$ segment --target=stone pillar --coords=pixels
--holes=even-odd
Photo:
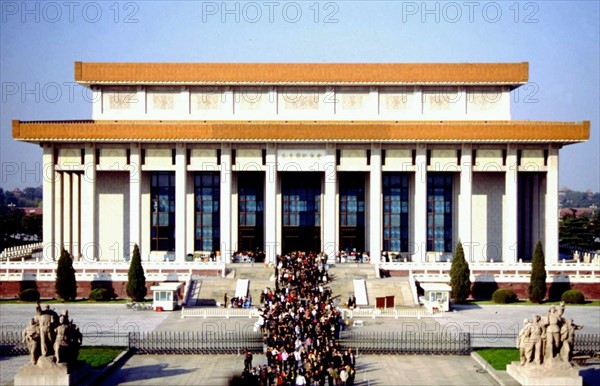
[[[427,149],[425,144],[418,144],[416,150],[415,164],[414,195],[414,248],[413,261],[418,262],[422,262],[426,261],[427,251]]]
[[[141,230],[141,189],[142,173],[141,169],[142,165],[141,160],[141,147],[139,143],[132,143],[130,148],[129,167],[129,191],[130,206],[129,231],[130,236],[129,243],[129,256],[133,251],[133,245],[136,243],[141,250],[142,245]],[[143,253],[147,253],[150,251],[143,251]]]
[[[505,165],[506,169],[505,176],[505,191],[503,225],[503,240],[502,261],[507,262],[516,262],[518,258],[517,253],[518,249],[517,241],[518,243],[518,163],[517,150],[513,145],[508,145]]]
[[[277,169],[277,149],[275,144],[268,143],[266,151],[265,180],[264,209],[265,254],[267,262],[274,262],[277,254],[280,247],[279,242],[279,233],[277,217],[277,186],[278,182]]]
[[[45,260],[53,260],[57,257],[56,252],[57,246],[55,240],[55,226],[54,222],[55,214],[54,210],[55,206],[55,182],[56,178],[55,174],[54,151],[54,147],[49,144],[43,146],[43,209],[44,213],[43,220],[43,256]]]
[[[81,173],[72,173],[72,215],[71,219],[72,233],[72,256],[75,258],[81,258],[81,243],[80,234],[81,230],[80,213],[81,208],[80,203],[80,189]]]
[[[176,144],[175,167],[175,231],[176,236],[175,245],[175,257],[176,261],[185,261],[185,257],[188,252],[186,249],[186,214],[187,172],[187,156],[185,144],[179,143]],[[221,222],[221,228],[223,228],[223,223]]]
[[[544,249],[546,265],[556,263],[559,257],[558,242],[558,225],[559,221],[558,214],[558,186],[559,182],[558,167],[559,167],[558,160],[559,151],[558,147],[554,145],[549,145],[547,163],[546,188],[545,217],[545,245]]]
[[[96,238],[97,221],[96,210],[97,203],[96,190],[96,157],[94,145],[87,143],[84,149],[84,173],[81,179],[81,221],[83,225],[81,234],[82,246],[82,255],[86,260],[91,261],[98,257],[98,246]]]
[[[324,199],[322,211],[323,214],[321,223],[323,228],[322,234],[323,234],[322,250],[330,257],[334,257],[336,252],[339,248],[338,243],[336,228],[338,220],[338,213],[336,209],[337,205],[337,173],[336,150],[334,144],[327,144],[326,149],[326,154],[324,178]]]
[[[223,262],[230,263],[232,254],[231,233],[231,229],[230,225],[232,216],[231,209],[232,177],[232,158],[231,145],[225,142],[221,147],[220,193],[220,247],[221,259]]]
[[[370,249],[369,253],[372,264],[377,264],[381,262],[382,239],[383,234],[382,229],[382,171],[381,144],[371,144],[370,175],[370,179],[369,183],[370,187],[369,204],[369,245]]]
[[[458,215],[459,225],[459,239],[463,246],[466,261],[469,262],[473,261],[472,228],[472,172],[472,146],[463,144],[462,149],[460,163],[461,170],[460,175],[460,182],[459,211]]]
[[[63,233],[63,248],[73,257],[72,238],[72,206],[71,173],[73,172],[62,172],[63,198],[62,219]]]
[[[58,170],[55,171],[55,179],[54,202],[54,229],[55,235],[54,235],[57,248],[56,254],[56,258],[58,259],[64,247],[64,232],[63,221],[64,207],[63,190],[64,186],[63,181],[63,172]]]

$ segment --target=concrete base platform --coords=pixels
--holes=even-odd
[[[583,386],[583,379],[579,374],[579,370],[559,360],[551,360],[541,365],[529,364],[523,366],[518,362],[513,362],[507,366],[507,373],[524,386],[545,386],[549,385],[564,386]]]
[[[85,364],[75,365],[69,365],[62,363],[55,363],[52,357],[40,357],[36,366],[30,363],[25,365],[19,370],[15,376],[14,381],[14,386],[37,385],[51,386],[64,385],[75,385],[79,383],[86,377],[89,372],[89,365]]]

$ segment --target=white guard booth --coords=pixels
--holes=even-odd
[[[448,284],[442,283],[419,283],[420,287],[424,290],[424,295],[420,299],[422,303],[428,310],[431,313],[442,311],[450,311],[450,296],[451,288]]]
[[[178,282],[163,282],[156,286],[152,286],[151,289],[153,292],[153,309],[161,311],[171,311],[176,309],[181,306],[182,300],[180,294],[182,284]]]

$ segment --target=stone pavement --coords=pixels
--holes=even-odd
[[[356,385],[454,385],[475,386],[496,385],[495,381],[469,356],[425,356],[365,355],[358,358]],[[143,356],[139,355],[131,358],[122,368],[118,369],[104,382],[108,385],[197,385],[227,385],[232,376],[238,376],[243,368],[243,355],[191,355],[187,356],[165,355],[153,355]],[[254,365],[265,362],[264,356],[255,355]]]
[[[180,318],[180,312],[132,311],[123,304],[55,304],[50,306],[60,312],[66,308],[84,333],[93,334],[101,333],[110,337],[115,334],[124,334],[130,331],[211,331],[252,329],[256,319],[239,318],[223,319]],[[436,356],[361,356],[359,362],[360,368],[356,377],[366,385],[418,384],[429,385],[495,384],[488,375],[479,373],[481,367],[470,357]],[[532,314],[546,315],[549,306],[500,305],[481,306],[457,306],[457,312],[450,312],[436,318],[402,318],[397,320],[392,318],[364,318],[364,327],[356,327],[368,331],[461,331],[489,335],[491,343],[495,334],[513,334],[519,331],[524,318],[530,318]],[[121,369],[117,369],[109,380],[129,384],[203,384],[207,385],[226,384],[229,378],[243,368],[242,356],[197,356],[133,356]],[[35,305],[0,304],[0,331],[22,331],[28,319],[35,315]],[[600,307],[587,307],[567,306],[565,316],[586,327],[579,333],[600,334]],[[17,371],[28,359],[24,357],[0,358],[0,385],[10,384]],[[126,344],[113,338],[104,344]],[[255,355],[255,363],[266,359],[260,355]]]

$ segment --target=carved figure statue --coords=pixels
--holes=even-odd
[[[537,364],[541,364],[543,359],[542,356],[543,338],[544,334],[543,325],[541,322],[541,319],[539,315],[534,315],[532,319],[531,330],[529,339],[527,345],[526,351],[526,355],[528,359],[528,362],[532,362]]]
[[[547,358],[553,358],[559,353],[561,341],[561,335],[560,333],[564,320],[562,317],[565,307],[562,301],[558,310],[555,306],[550,307],[547,317],[547,321],[548,325],[546,329],[547,347],[545,352]]]
[[[40,338],[39,325],[35,318],[31,318],[28,324],[22,333],[23,340],[26,344],[30,353],[31,363],[35,365],[40,355]]]
[[[566,362],[570,362],[572,358],[573,350],[574,336],[575,330],[581,329],[584,327],[574,324],[573,319],[566,319],[566,321],[561,328],[561,339],[560,358]]]
[[[533,315],[531,321],[525,319],[524,324],[517,337],[516,346],[520,351],[520,365],[523,366],[531,364],[541,365],[543,363],[547,363],[552,366],[556,365],[557,361],[569,364],[573,355],[573,348],[575,331],[584,328],[575,324],[572,319],[566,319],[562,318],[564,311],[564,303],[561,302],[559,309],[554,306],[550,307],[548,314],[543,317],[539,315]]]
[[[36,309],[38,322],[39,323],[40,339],[41,356],[45,356],[49,355],[55,338],[54,333],[54,329],[56,325],[57,321],[57,314],[46,305],[46,307],[43,311],[38,301]]]
[[[528,319],[524,319],[523,323],[524,323],[523,327],[520,331],[517,337],[516,342],[516,348],[518,348],[520,352],[520,365],[524,365],[528,362],[527,351],[527,344],[531,334],[532,324]]]
[[[47,305],[44,310],[38,302],[36,309],[37,318],[32,318],[27,326],[22,333],[23,340],[27,345],[31,358],[31,363],[35,365],[41,356],[53,356],[55,362],[60,363],[70,362],[77,359],[82,342],[83,336],[78,327],[69,319],[67,310],[64,311],[60,317],[52,310]]]
[[[59,319],[59,325],[55,329],[56,337],[54,343],[54,355],[57,363],[65,362],[64,353],[68,350],[70,338],[68,321],[66,320],[64,315],[61,315]]]

